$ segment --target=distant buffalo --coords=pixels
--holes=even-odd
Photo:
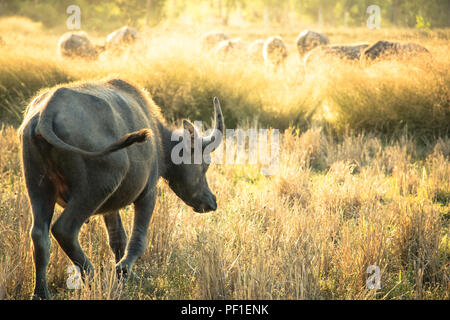
[[[105,45],[105,49],[109,50],[110,49],[123,49],[124,46],[127,46],[132,44],[137,40],[138,36],[138,32],[134,29],[127,26],[125,26],[109,34],[106,39]]]
[[[229,40],[229,38],[225,33],[221,32],[208,32],[202,36],[201,43],[202,49],[206,51],[209,51],[217,46],[220,42],[225,40]]]
[[[243,49],[243,44],[241,39],[239,38],[235,38],[237,39],[231,39],[222,41],[213,49],[212,54],[218,58],[223,59],[227,59],[231,57],[236,56],[239,51]]]
[[[308,68],[317,62],[318,64],[321,59],[328,59],[332,58],[345,61],[359,62],[362,53],[370,44],[356,44],[354,45],[331,45],[321,46],[317,47],[309,52],[305,55],[304,60],[305,68],[309,69]]]
[[[367,65],[376,60],[380,60],[401,59],[415,57],[431,57],[430,52],[424,47],[420,45],[413,43],[404,43],[384,41],[379,41],[365,49],[361,56],[360,60],[362,65]]]
[[[281,37],[275,36],[267,39],[264,43],[263,49],[263,53],[264,61],[272,65],[277,68],[281,66],[285,61],[288,55],[288,52],[285,44]]]
[[[329,42],[328,38],[324,35],[313,31],[307,30],[302,31],[297,38],[296,43],[300,58],[302,59],[305,54],[311,50],[319,46],[323,45],[327,45]]]
[[[247,50],[248,57],[252,60],[256,62],[262,62],[263,60],[263,54],[264,40],[259,39],[254,41],[249,45],[249,46]]]
[[[58,46],[60,55],[63,57],[71,58],[75,58],[96,59],[98,56],[98,52],[96,48],[88,38],[86,33],[82,32],[69,32],[64,34],[63,34],[59,40]]]

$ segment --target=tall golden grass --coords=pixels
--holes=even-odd
[[[254,165],[213,165],[208,172],[208,181],[218,200],[218,210],[214,213],[196,214],[178,199],[162,181],[158,188],[158,199],[149,230],[147,250],[137,263],[132,278],[124,284],[117,281],[113,272],[114,260],[101,217],[95,217],[82,227],[80,242],[96,269],[94,279],[80,290],[69,290],[66,286],[70,262],[52,238],[48,275],[50,292],[57,299],[450,299],[449,201],[450,197],[448,117],[449,62],[447,58],[448,42],[433,31],[424,35],[408,30],[377,31],[368,35],[370,41],[382,36],[416,40],[426,45],[433,55],[432,65],[407,65],[394,62],[377,65],[367,69],[345,65],[322,68],[312,74],[304,74],[293,47],[294,31],[276,30],[286,39],[291,53],[284,74],[244,60],[217,62],[198,50],[197,30],[185,33],[155,30],[146,34],[145,41],[120,57],[104,56],[95,62],[61,60],[56,53],[57,34],[34,28],[15,31],[0,21],[0,30],[8,46],[0,48],[0,91],[2,116],[21,120],[21,111],[37,90],[63,82],[99,78],[113,74],[130,79],[148,89],[169,121],[187,116],[194,120],[211,120],[211,96],[220,96],[228,128],[251,123],[282,129],[278,173],[267,177]],[[20,164],[20,146],[14,127],[5,125],[0,130],[0,299],[27,299],[32,295],[34,275],[30,237],[31,216]],[[363,41],[366,30],[344,30],[328,31],[336,42]],[[381,290],[367,289],[367,267],[377,265],[381,272]],[[242,36],[246,40],[271,34],[230,29],[229,34]],[[131,230],[132,211],[128,206],[121,213],[127,233]]]
[[[134,276],[125,285],[118,282],[113,273],[114,259],[107,243],[107,235],[100,217],[94,217],[82,229],[80,238],[82,245],[96,268],[94,279],[80,290],[66,289],[67,268],[71,263],[53,239],[48,273],[51,292],[56,299],[402,299],[449,299],[449,202],[450,192],[449,139],[441,139],[429,147],[423,160],[413,161],[418,148],[408,138],[383,144],[379,138],[369,135],[347,136],[338,144],[318,128],[298,135],[289,131],[283,134],[278,175],[264,177],[257,167],[249,165],[214,165],[207,174],[211,187],[216,193],[219,203],[219,211],[209,214],[194,214],[162,182],[158,189],[158,200],[151,223],[148,248],[137,264]],[[20,170],[18,141],[13,127],[1,129],[0,160],[1,175],[0,210],[2,240],[0,244],[0,297],[4,299],[27,299],[32,292],[33,270],[29,230],[31,223],[26,193]],[[366,287],[367,269],[371,265],[380,266],[382,289],[372,291]],[[122,212],[126,230],[131,230],[132,210],[126,207]],[[320,166],[323,170],[315,171],[314,166]]]

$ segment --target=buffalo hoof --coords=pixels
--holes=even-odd
[[[31,300],[49,300],[51,299],[50,295],[47,290],[46,292],[44,292],[36,293],[36,292],[32,295]]]
[[[129,276],[129,267],[126,265],[119,264],[117,265],[116,266],[116,272],[117,278],[121,281],[127,281]]]

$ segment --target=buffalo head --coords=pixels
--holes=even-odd
[[[187,120],[183,120],[183,125],[182,134],[174,132],[172,136],[172,141],[176,143],[172,146],[171,159],[167,173],[166,179],[170,187],[185,203],[193,208],[197,212],[201,213],[216,210],[217,207],[216,198],[209,188],[206,177],[206,173],[211,161],[210,153],[216,149],[220,144],[222,140],[224,128],[224,124],[223,117],[218,97],[214,98],[215,114],[215,123],[212,132],[207,136],[201,137],[194,125]]]

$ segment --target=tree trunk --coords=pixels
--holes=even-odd
[[[178,18],[179,14],[178,8],[179,10],[179,4],[178,0],[172,0],[172,18],[174,19]]]
[[[241,25],[245,22],[244,21],[242,13],[241,3],[239,1],[237,4],[237,14],[238,24]]]
[[[269,7],[267,6],[265,7],[264,16],[264,23],[266,28],[270,27],[269,26]]]
[[[146,26],[149,27],[150,23],[150,17],[152,4],[152,0],[147,0],[146,5]]]
[[[396,26],[398,26],[398,0],[394,0],[393,2],[392,19],[393,24]]]
[[[223,11],[224,11],[224,14],[222,16],[222,24],[225,26],[227,26],[229,21],[229,8],[226,6]]]
[[[290,27],[293,28],[295,24],[295,9],[293,1],[289,1],[289,9],[288,16],[290,24]]]
[[[450,27],[450,2],[447,2],[447,23],[446,27]]]
[[[318,10],[318,23],[319,27],[322,27],[323,25],[323,10],[321,5]]]
[[[223,15],[222,6],[222,2],[221,0],[217,0],[217,17],[221,20],[219,21],[223,21]]]

